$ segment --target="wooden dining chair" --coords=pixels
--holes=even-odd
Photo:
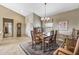
[[[53,43],[56,41],[57,31],[56,31],[54,35],[54,31],[52,31],[50,36],[45,37],[44,40],[44,50],[45,52],[47,46],[50,51],[50,47],[51,48]]]
[[[32,48],[34,48],[34,46],[36,51],[36,46],[36,45],[40,45],[42,50],[42,40],[39,39],[34,32],[35,31],[31,31],[32,41]]]
[[[79,30],[77,30],[77,40],[79,36]]]
[[[50,51],[50,45],[51,47],[53,35],[49,36],[48,36],[44,38],[44,53],[46,49],[46,48],[47,46]]]
[[[56,43],[57,35],[57,30],[55,30],[55,32],[54,36],[52,40],[55,44]]]
[[[54,31],[53,29],[50,33],[50,35],[54,35]]]

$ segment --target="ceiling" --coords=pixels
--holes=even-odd
[[[6,7],[24,16],[26,16],[32,13],[36,13],[38,15],[42,17],[44,17],[45,13],[45,8],[43,3],[0,3],[2,5],[5,7]],[[46,15],[49,16],[57,14],[63,12],[74,9],[79,8],[79,3],[47,3],[46,8]]]

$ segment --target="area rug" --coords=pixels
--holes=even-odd
[[[20,44],[20,46],[24,52],[28,55],[52,55],[55,50],[59,47],[59,44],[58,43],[53,45],[53,48],[51,49],[50,50],[49,52],[47,48],[46,50],[48,51],[42,52],[44,51],[40,49],[40,45],[37,45],[36,48],[38,49],[34,50],[36,49],[32,49],[32,45],[30,41],[29,43],[24,43]]]

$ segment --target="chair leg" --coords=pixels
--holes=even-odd
[[[51,43],[51,49],[53,49],[53,43]]]
[[[48,42],[48,48],[50,52],[50,44]]]
[[[45,48],[46,46],[44,42],[44,51],[42,52],[45,52]]]
[[[33,42],[32,41],[32,50],[34,46]]]
[[[34,44],[35,48],[34,48],[36,51],[36,44]]]
[[[41,44],[41,51],[42,49],[42,42]]]

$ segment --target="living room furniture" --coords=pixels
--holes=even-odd
[[[71,39],[66,39],[63,45],[63,47],[60,47],[52,54],[57,55],[70,55],[75,54],[79,54],[79,37],[77,40],[73,39],[75,40]]]

